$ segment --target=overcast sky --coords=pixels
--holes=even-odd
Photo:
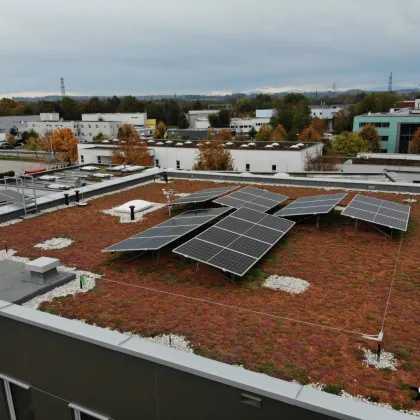
[[[257,90],[324,89],[331,88],[335,80],[339,89],[387,86],[389,74],[393,70],[395,86],[419,87],[420,55],[417,39],[420,0],[148,0],[0,0],[0,94],[59,94],[60,76],[64,77],[68,93],[93,95],[130,94],[174,94],[224,92],[243,92]]]

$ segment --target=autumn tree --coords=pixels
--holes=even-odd
[[[332,149],[337,155],[342,156],[355,156],[359,153],[364,152],[369,152],[369,147],[368,143],[355,132],[344,132],[337,136],[332,145]]]
[[[71,129],[67,128],[65,128],[54,131],[51,136],[51,144],[53,145],[53,149],[59,151],[59,158],[64,161],[72,164],[77,161],[78,157],[78,152],[77,147],[78,141]]]
[[[353,122],[355,114],[355,108],[353,107],[349,107],[351,108],[342,109],[334,116],[333,123],[333,127],[334,131],[340,133],[344,131],[351,131],[353,128]]]
[[[232,140],[233,137],[231,133],[227,129],[223,129],[215,136],[215,140],[216,139],[220,140],[219,139],[223,141],[228,141]]]
[[[420,154],[420,127],[413,135],[410,144],[410,153],[413,154]]]
[[[216,138],[211,141],[203,138],[199,145],[198,155],[193,170],[231,171],[235,170],[233,158],[232,157],[230,151],[224,148],[223,140],[219,138]]]
[[[259,131],[256,135],[256,140],[259,141],[269,141],[273,132],[273,130],[271,126],[267,124],[265,124],[261,126]]]
[[[298,140],[301,142],[320,142],[322,138],[322,136],[318,131],[314,129],[312,125],[303,130],[300,134]]]
[[[322,137],[326,131],[328,128],[328,124],[327,120],[318,118],[319,117],[315,117],[312,122],[311,125],[311,127],[317,131]]]
[[[277,141],[286,141],[287,139],[287,133],[283,126],[280,123],[272,132],[270,136],[270,140]]]
[[[118,136],[118,140],[120,140],[117,146],[113,151],[111,157],[111,162],[114,164],[140,165],[149,166],[153,163],[146,143],[141,139],[138,133],[134,129],[132,125],[126,124],[119,129]]]
[[[359,136],[365,140],[369,145],[370,151],[377,153],[380,151],[381,147],[381,138],[375,126],[371,124],[367,124],[369,125],[364,126],[360,132],[359,131]]]
[[[14,146],[16,142],[16,137],[14,135],[10,134],[8,135],[6,140],[9,145]]]
[[[162,122],[160,122],[157,126],[153,137],[156,139],[161,139],[165,138],[165,135],[167,130],[166,125]]]

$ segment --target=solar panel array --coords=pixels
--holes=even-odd
[[[223,208],[211,208],[213,209],[190,210],[179,215],[141,233],[133,236],[106,249],[102,252],[109,252],[140,251],[157,250],[163,247],[198,228],[203,225],[208,223],[220,216],[229,211],[229,209]]]
[[[215,267],[242,277],[253,266],[291,229],[295,222],[266,214],[247,208],[241,208],[189,241],[174,249],[175,253]]]
[[[407,230],[410,211],[410,206],[403,205],[389,201],[373,198],[357,194],[342,213],[342,215],[366,221],[391,228],[403,231]]]
[[[274,214],[277,216],[285,217],[289,216],[308,215],[325,214],[330,212],[337,204],[347,196],[346,192],[341,194],[334,194],[317,196],[307,197],[300,198],[295,201]]]
[[[171,201],[171,204],[179,204],[196,203],[205,202],[211,200],[229,192],[237,188],[237,186],[225,187],[208,189],[202,190],[184,197]]]
[[[268,191],[251,187],[246,187],[229,195],[220,198],[214,201],[215,203],[239,209],[240,208],[247,208],[265,213],[289,198],[285,195],[273,193]]]

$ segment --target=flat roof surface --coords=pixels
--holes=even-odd
[[[145,214],[141,221],[134,223],[120,223],[119,218],[102,212],[139,197],[150,202],[166,204],[160,183],[145,185],[92,200],[87,207],[72,206],[12,225],[0,227],[0,243],[4,242],[20,256],[35,258],[42,256],[59,258],[63,265],[102,274],[93,292],[58,298],[53,302],[45,303],[42,308],[67,318],[84,319],[101,327],[148,336],[171,333],[187,337],[196,354],[282,379],[344,386],[345,391],[353,395],[374,396],[379,402],[416,409],[411,393],[403,384],[416,384],[420,375],[420,360],[417,353],[420,342],[420,329],[416,327],[420,297],[418,292],[420,271],[416,250],[420,248],[420,203],[411,203],[410,226],[404,236],[386,320],[383,350],[392,352],[397,360],[397,371],[378,370],[363,363],[363,349],[376,350],[376,343],[363,339],[363,334],[379,334],[401,240],[399,235],[390,240],[369,224],[360,222],[356,233],[353,221],[338,214],[330,214],[321,220],[319,230],[312,219],[298,224],[238,283],[232,283],[212,268],[201,264],[196,272],[195,265],[174,254],[170,246],[161,253],[159,265],[150,254],[129,261],[100,252],[110,244],[126,238],[168,220],[167,208]],[[273,275],[307,281],[310,286],[300,295],[263,287],[264,280]],[[173,179],[170,187],[177,193],[186,194],[209,188],[237,185],[233,183]],[[264,187],[269,191],[290,197],[289,203],[299,198],[327,194],[325,189],[302,188],[278,185]],[[69,238],[75,241],[65,249],[44,251],[33,246],[53,237]],[[380,193],[368,191],[364,195],[403,204],[408,195]],[[340,205],[346,206],[358,191],[350,191]],[[327,192],[332,194],[343,192],[336,189]]]

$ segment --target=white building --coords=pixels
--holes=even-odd
[[[108,122],[117,122],[123,124],[129,124],[138,127],[145,127],[147,118],[147,113],[96,113],[94,114],[82,114],[82,121],[95,122],[99,121]]]
[[[257,109],[256,112],[256,118],[269,118],[269,119],[273,116],[274,112],[274,109]]]
[[[306,143],[299,147],[296,143],[288,142],[269,143],[265,142],[226,142],[225,147],[230,150],[237,170],[241,172],[297,172],[304,171],[306,161],[308,156],[318,155],[322,153],[322,143]],[[164,140],[158,140],[148,143],[150,152],[153,157],[155,166],[177,169],[191,170],[198,156],[198,142],[182,142],[172,141],[168,143]],[[112,151],[117,146],[108,144],[78,144],[79,164],[110,163]]]
[[[271,118],[232,118],[230,124],[230,128],[235,130],[235,135],[247,135],[253,127],[257,133],[264,124],[269,124]]]
[[[190,110],[186,116],[188,120],[190,129],[205,128],[209,128],[207,127],[202,127],[202,122],[197,125],[197,121],[200,120],[202,121],[203,119],[208,121],[208,118],[210,114],[215,114],[219,112],[219,110]]]

